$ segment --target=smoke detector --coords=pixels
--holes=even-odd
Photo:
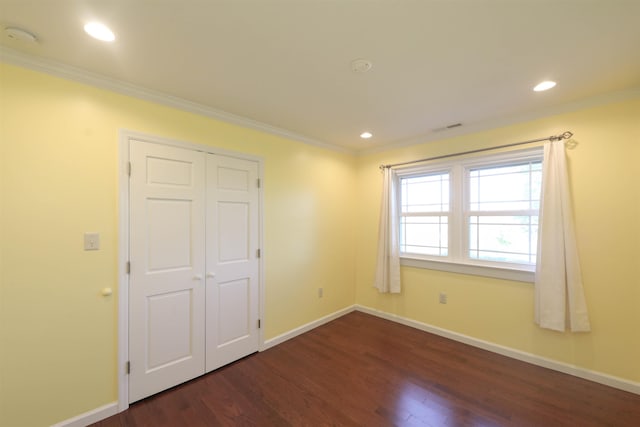
[[[356,59],[351,62],[351,68],[353,72],[358,73],[364,73],[370,71],[372,67],[372,63],[370,60],[364,59]]]
[[[33,34],[23,29],[15,27],[7,27],[4,31],[7,36],[11,39],[24,42],[33,43],[38,41],[37,37]]]

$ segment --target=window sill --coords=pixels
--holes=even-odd
[[[414,257],[409,257],[405,256],[401,258],[401,265],[405,266],[442,271],[502,279],[530,283],[535,283],[535,272],[531,271],[508,268],[450,262],[446,261],[440,261],[430,260]]]

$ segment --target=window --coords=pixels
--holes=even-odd
[[[529,150],[411,168],[398,170],[400,190],[400,248],[403,264],[408,265],[528,281],[532,281],[535,268],[538,232],[538,218],[542,173],[542,149]]]
[[[429,255],[448,256],[448,226],[450,209],[449,172],[438,172],[434,173],[401,179],[401,218],[400,222],[401,230],[401,252]]]

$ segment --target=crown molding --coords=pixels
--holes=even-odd
[[[177,97],[112,78],[55,61],[34,56],[8,48],[0,45],[0,61],[96,87],[139,99],[185,111],[246,128],[263,132],[291,140],[337,152],[354,155],[355,151],[347,148],[331,144],[301,135],[294,132],[241,116],[230,113]]]
[[[443,140],[521,123],[552,116],[615,102],[619,102],[640,97],[640,87],[619,91],[611,92],[579,100],[550,107],[543,108],[527,113],[510,115],[467,125],[449,130],[437,131],[415,137],[357,151],[357,156],[363,156],[388,151],[393,149]]]
[[[442,140],[488,130],[596,106],[640,97],[640,87],[600,95],[576,101],[545,108],[522,114],[511,115],[462,126],[458,128],[425,134],[369,148],[352,149],[317,140],[291,131],[180,98],[115,79],[55,61],[34,56],[0,45],[0,61],[107,90],[139,99],[193,113],[220,121],[269,134],[336,152],[360,156],[364,156],[404,147]]]

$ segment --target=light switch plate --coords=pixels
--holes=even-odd
[[[99,250],[100,248],[100,237],[99,233],[95,233],[91,232],[93,233],[85,233],[84,236],[84,250]]]

